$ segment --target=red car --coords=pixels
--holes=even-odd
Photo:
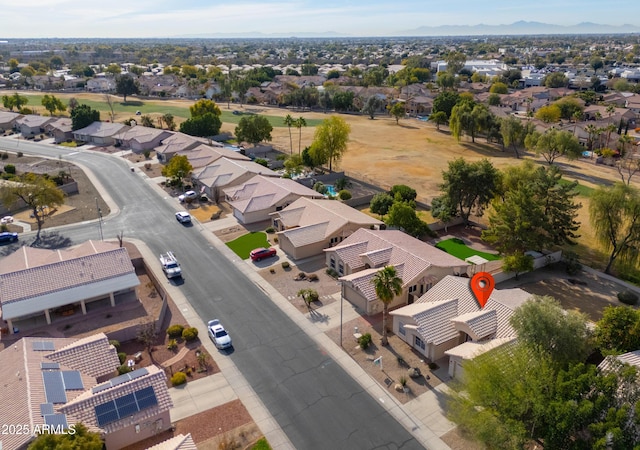
[[[277,253],[275,248],[259,248],[252,250],[250,253],[250,257],[252,261],[258,261],[267,258],[276,256],[276,252]]]

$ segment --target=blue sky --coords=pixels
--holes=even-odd
[[[522,20],[561,25],[573,25],[582,22],[592,22],[609,25],[640,24],[640,2],[629,0],[594,1],[590,0],[541,0],[530,2],[501,1],[493,0],[422,1],[356,0],[238,0],[232,1],[206,0],[80,0],[0,0],[0,38],[55,37],[167,37],[211,33],[240,34],[255,32],[270,34],[290,35],[303,32],[335,32],[342,35],[361,36],[387,36],[397,34],[423,26],[488,24],[492,25],[507,24]]]

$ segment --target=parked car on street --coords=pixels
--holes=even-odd
[[[191,223],[191,217],[189,213],[185,211],[175,212],[175,216],[178,222],[185,224],[186,223]]]
[[[166,275],[168,279],[175,278],[179,278],[182,276],[181,267],[178,261],[173,252],[166,252],[168,253],[161,254],[159,258],[163,270]]]
[[[259,261],[265,258],[274,257],[277,253],[275,248],[259,248],[252,250],[250,253],[250,257],[252,261]]]
[[[216,348],[220,349],[224,349],[232,347],[232,343],[231,338],[218,319],[215,319],[208,322],[207,326],[209,335],[211,339],[215,344]]]
[[[182,202],[186,201],[187,199],[194,200],[197,198],[198,198],[198,194],[194,191],[190,190],[192,191],[188,191],[183,194],[179,195],[178,198],[179,201]]]
[[[14,220],[13,216],[5,216],[1,219],[0,220],[0,224],[9,224],[14,222]]]
[[[0,235],[0,243],[13,242],[14,242],[18,240],[18,233],[12,232],[1,232]]]

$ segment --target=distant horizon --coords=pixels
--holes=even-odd
[[[390,4],[381,0],[326,0],[320,5],[309,0],[239,0],[231,3],[218,0],[185,0],[178,2],[167,0],[138,0],[134,2],[119,0],[88,5],[69,0],[39,0],[32,2],[11,2],[4,5],[0,40],[23,39],[80,39],[85,38],[108,39],[154,39],[195,38],[206,36],[231,38],[256,37],[392,37],[457,35],[468,35],[468,30],[495,30],[485,34],[506,34],[499,30],[520,22],[545,24],[536,34],[577,34],[569,29],[580,28],[580,24],[598,22],[590,34],[615,33],[616,29],[630,30],[619,33],[640,32],[640,24],[628,24],[629,20],[639,20],[640,6],[630,8],[628,0],[613,0],[604,7],[602,3],[591,0],[542,0],[527,4],[505,4],[496,0],[488,0],[481,3],[468,0],[445,4],[428,1],[408,0],[404,2]],[[522,34],[532,34],[523,30]]]

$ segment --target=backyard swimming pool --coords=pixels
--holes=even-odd
[[[338,195],[338,193],[333,185],[326,185],[327,191],[327,195],[334,197]]]

